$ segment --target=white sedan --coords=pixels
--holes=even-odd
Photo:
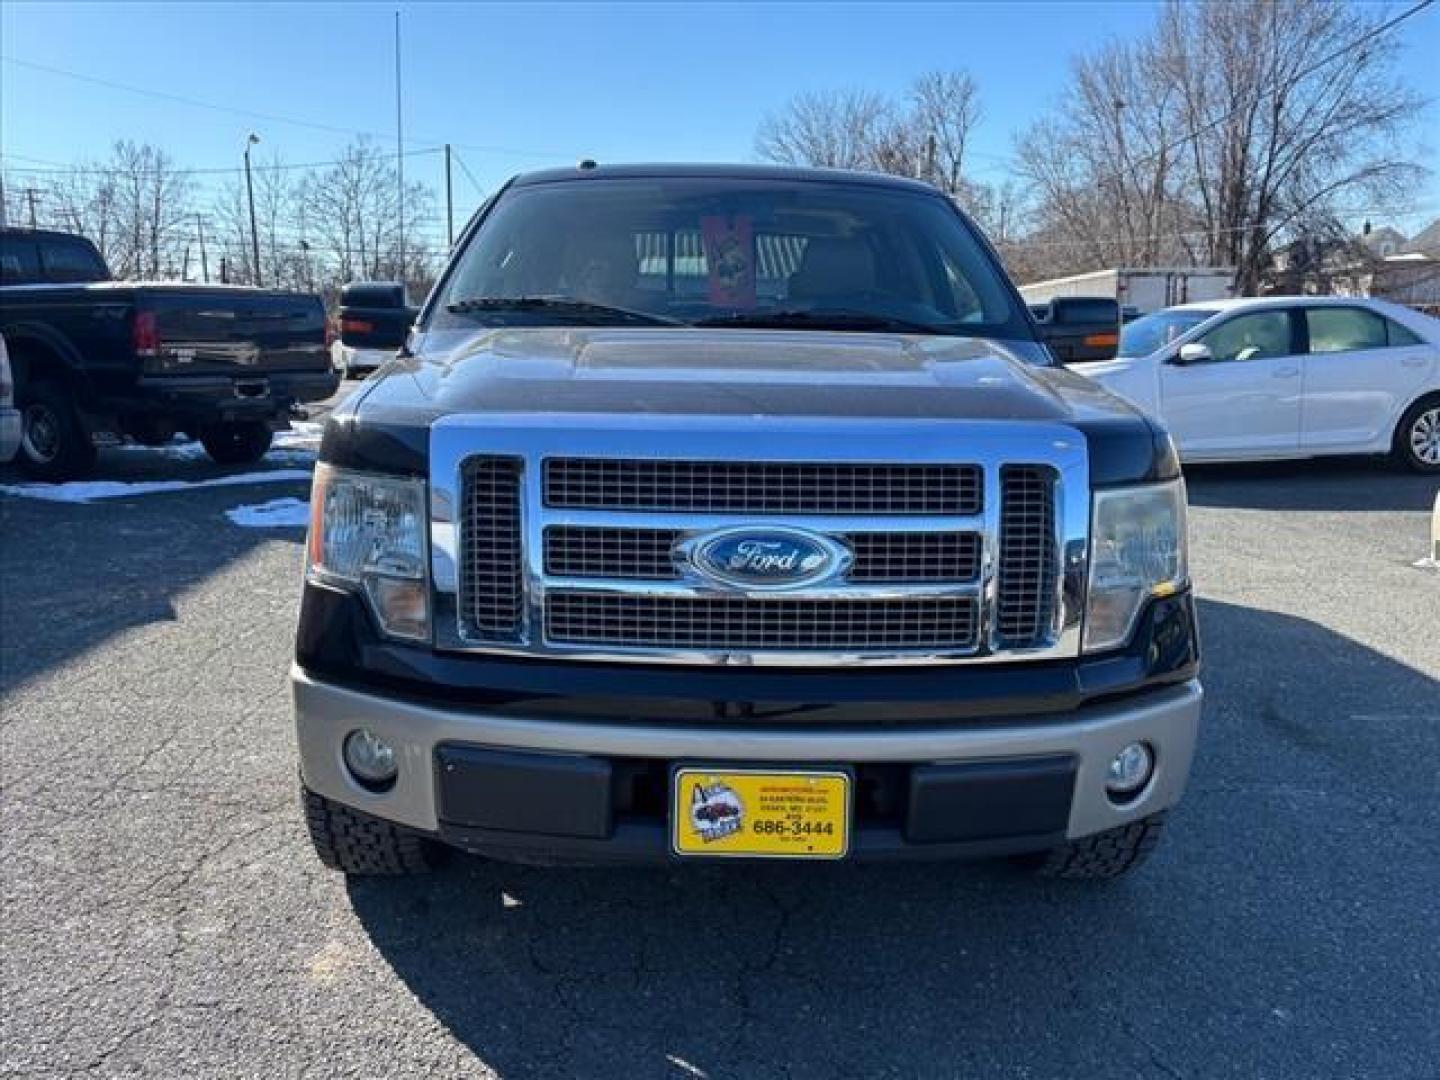
[[[1392,454],[1397,461],[1420,472],[1440,472],[1440,320],[1388,302],[1364,299],[1307,297],[1268,297],[1202,302],[1165,309],[1124,326],[1115,360],[1071,365],[1075,369],[1164,419],[1186,462],[1209,462],[1307,457],[1336,454]]]

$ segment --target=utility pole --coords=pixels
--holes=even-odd
[[[208,262],[207,258],[203,226],[203,218],[197,211],[196,216],[196,220],[201,262],[202,276],[205,283],[209,284]]]
[[[221,283],[228,284],[229,279],[228,270],[228,264],[227,257],[222,254],[220,264],[220,275]]]
[[[0,173],[0,229],[8,225],[7,206],[5,191],[3,173]]]
[[[259,136],[252,132],[248,137],[244,153],[244,160],[248,197],[254,272],[254,284],[258,286],[263,284],[261,270],[253,191],[250,154],[252,146],[260,142]]]
[[[396,113],[397,178],[399,249],[399,277],[403,283],[405,276],[406,252],[405,217],[405,197],[403,147],[401,61],[400,13],[397,9],[394,14],[394,24],[395,34],[394,41]]]
[[[37,228],[37,220],[36,201],[37,189],[32,186],[25,189],[28,201],[30,228],[33,230]]]
[[[454,241],[453,197],[451,163],[451,146],[447,143],[444,148],[447,232],[447,249],[453,249]]]

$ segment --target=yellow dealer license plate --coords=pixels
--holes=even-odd
[[[851,776],[841,771],[796,772],[695,767],[682,767],[674,773],[672,804],[672,847],[676,854],[684,856],[839,859],[848,852]]]

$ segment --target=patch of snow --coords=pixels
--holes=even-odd
[[[275,451],[305,450],[313,453],[318,451],[323,431],[323,424],[313,421],[292,421],[290,430],[275,432],[272,445]]]
[[[309,481],[313,475],[309,469],[280,469],[230,475],[195,481],[78,481],[58,484],[40,483],[0,484],[0,494],[57,502],[81,504],[106,499],[184,491],[206,488],[294,481]]]
[[[306,527],[309,521],[309,505],[307,501],[294,498],[282,498],[268,501],[264,503],[239,506],[224,512],[230,521],[239,527]]]
[[[318,452],[324,424],[313,421],[292,421],[292,429],[273,433],[272,450],[266,453],[264,460],[275,463],[301,465],[313,462]],[[133,443],[109,447],[107,452],[127,457],[157,455],[170,460],[190,462],[208,459],[206,452],[201,442],[177,435],[169,442],[157,447],[149,447]]]

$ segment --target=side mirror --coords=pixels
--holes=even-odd
[[[1120,306],[1112,297],[1056,297],[1049,302],[1048,318],[1039,323],[1038,329],[1041,339],[1046,342],[1059,360],[1064,363],[1091,362],[1113,359],[1118,351],[1121,315]]]
[[[343,287],[340,299],[339,317],[341,341],[348,347],[391,351],[400,349],[405,343],[417,310],[407,305],[403,283],[352,283]]]
[[[1178,352],[1172,357],[1171,362],[1181,366],[1212,361],[1214,358],[1210,348],[1206,345],[1197,343],[1190,343],[1181,346]]]

